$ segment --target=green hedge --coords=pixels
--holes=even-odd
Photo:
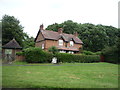
[[[100,56],[98,55],[89,55],[75,54],[60,53],[57,53],[54,55],[51,53],[43,51],[41,48],[28,48],[24,50],[22,51],[24,52],[19,52],[18,55],[24,55],[25,57],[25,61],[29,63],[50,63],[51,62],[53,57],[57,57],[59,63],[60,62],[66,62],[71,63],[75,62],[82,63],[89,63],[96,62],[100,62]]]
[[[47,63],[51,62],[52,56],[52,54],[44,51],[40,48],[30,48],[26,49],[22,52],[24,52],[26,62],[31,63]]]
[[[57,53],[56,56],[57,57],[59,62],[66,62],[70,63],[74,62],[85,63],[100,62],[100,56],[98,55],[87,55],[73,54],[61,53]]]

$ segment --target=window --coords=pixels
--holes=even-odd
[[[70,41],[70,46],[73,46],[74,44],[74,42],[72,41]]]
[[[42,44],[42,49],[44,49],[44,44]]]
[[[12,54],[12,49],[5,49],[5,54]]]
[[[63,46],[63,40],[59,40],[59,46]]]

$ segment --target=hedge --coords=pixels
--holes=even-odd
[[[73,54],[61,53],[57,53],[56,56],[57,57],[59,62],[66,62],[71,63],[75,62],[84,63],[89,63],[96,62],[100,62],[100,56],[98,55],[87,55]]]
[[[75,62],[82,63],[89,63],[96,62],[100,62],[100,56],[98,55],[89,55],[75,54],[60,53],[53,54],[48,52],[43,51],[41,48],[28,48],[24,50],[22,50],[24,51],[17,54],[20,55],[24,55],[25,57],[25,61],[29,63],[50,63],[51,62],[53,57],[57,57],[58,62],[66,62],[71,63]]]

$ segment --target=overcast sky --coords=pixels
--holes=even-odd
[[[43,23],[45,28],[49,25],[55,23],[61,23],[67,20],[71,20],[75,22],[82,23],[91,23],[97,25],[97,24],[101,24],[110,26],[118,27],[118,1],[120,0],[0,0],[0,19],[2,19],[2,16],[6,14],[12,16],[13,16],[18,19],[21,23],[20,23],[24,28],[24,32],[26,32],[31,36],[36,37],[37,33],[39,29],[40,24],[42,24]]]

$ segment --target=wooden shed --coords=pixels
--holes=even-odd
[[[11,61],[15,60],[16,54],[16,52],[18,52],[22,50],[22,48],[15,39],[13,39],[6,44],[2,46],[2,55],[3,61],[4,59],[7,60]]]

